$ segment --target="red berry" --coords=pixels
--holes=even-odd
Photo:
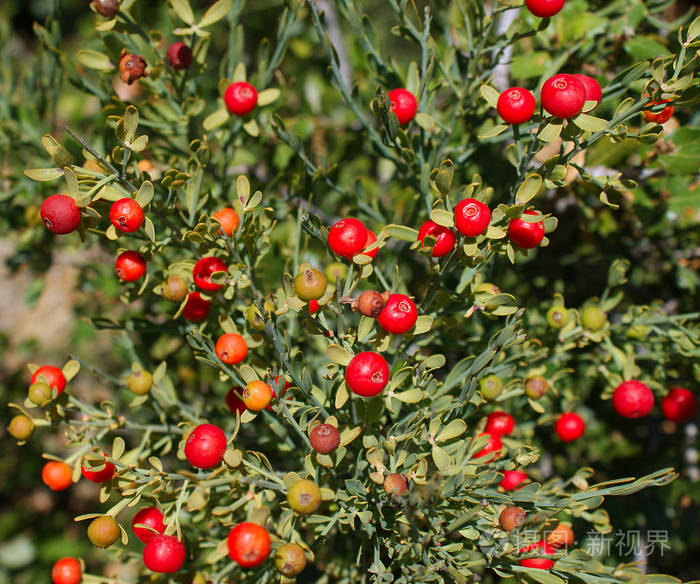
[[[309,438],[312,448],[322,454],[329,454],[336,450],[340,443],[340,434],[336,427],[329,424],[320,424],[311,431]]]
[[[231,83],[226,90],[224,97],[225,105],[230,113],[239,116],[243,116],[254,110],[257,105],[258,97],[257,90],[250,84],[243,81]]]
[[[244,360],[248,351],[248,347],[246,341],[241,335],[234,333],[227,333],[220,336],[216,343],[215,350],[218,357],[226,364],[236,364]]]
[[[536,108],[536,100],[530,91],[524,88],[518,87],[514,87],[506,90],[500,94],[497,103],[497,110],[502,119],[507,123],[515,125],[524,123],[530,120]]]
[[[475,237],[482,234],[488,227],[491,217],[491,213],[489,207],[484,203],[472,198],[467,198],[459,202],[455,208],[455,225],[458,231],[463,235],[467,237]]]
[[[88,480],[95,483],[103,483],[111,480],[115,473],[115,467],[113,463],[105,461],[103,470],[92,470],[88,467],[81,465],[81,474]]]
[[[308,306],[308,310],[309,314],[313,314],[319,310],[320,308],[318,301],[319,300],[313,299],[311,301],[310,299]]]
[[[600,84],[592,77],[582,74],[575,74],[572,76],[580,81],[584,88],[585,92],[585,101],[592,101],[596,102],[596,106],[599,104],[602,98],[602,90]]]
[[[364,397],[369,397],[377,395],[382,391],[389,381],[390,373],[388,364],[384,358],[376,352],[362,352],[354,356],[346,368],[345,377],[348,387],[355,393]]]
[[[281,384],[279,375],[274,377],[274,383],[270,387],[272,391],[272,399],[280,399],[284,396],[286,392],[292,385],[285,379],[283,379],[284,383],[280,392],[279,397],[275,388],[279,389]],[[272,412],[273,408],[268,403],[267,410]],[[287,397],[287,401],[291,398]]]
[[[440,225],[431,220],[427,220],[423,224],[420,229],[418,236],[418,240],[423,242],[426,236],[430,236],[436,240],[433,247],[432,253],[432,257],[443,257],[453,250],[456,239],[456,235],[453,230]]]
[[[473,455],[473,458],[480,458],[492,453],[495,453],[486,460],[479,462],[488,463],[493,461],[502,456],[500,452],[503,446],[500,438],[497,434],[483,433],[479,434],[479,437],[486,435],[489,439],[486,445],[479,451]]]
[[[70,557],[66,557],[58,560],[53,566],[51,574],[53,584],[80,584],[82,577],[82,571],[80,563],[77,559]]]
[[[408,90],[401,88],[391,90],[388,94],[391,111],[393,111],[398,118],[399,124],[404,125],[409,123],[415,116],[418,105],[415,96]]]
[[[227,272],[228,269],[225,263],[217,257],[210,256],[198,260],[193,269],[193,277],[195,285],[202,290],[207,291],[216,291],[223,287],[223,284],[217,284],[211,280],[212,274],[216,272]]]
[[[50,461],[43,466],[42,473],[42,480],[51,490],[56,491],[64,490],[70,487],[72,483],[72,470],[66,463],[58,461]]]
[[[39,382],[43,379],[52,389],[56,389],[58,396],[62,393],[66,384],[66,379],[61,369],[56,366],[40,366],[34,373],[31,378],[31,384]]]
[[[222,461],[227,445],[226,437],[223,431],[217,426],[210,424],[201,424],[193,429],[187,439],[184,449],[185,456],[189,463],[198,468],[207,469],[216,466]]]
[[[664,416],[668,419],[678,424],[683,424],[692,420],[696,415],[698,408],[698,402],[696,397],[687,389],[680,387],[676,387],[671,389],[662,401],[661,405]]]
[[[146,567],[153,572],[162,573],[173,573],[178,571],[184,562],[186,553],[183,543],[174,535],[164,535],[156,535],[146,543],[143,552],[143,560]]]
[[[134,200],[129,198],[122,198],[113,203],[110,209],[110,221],[115,228],[123,232],[128,233],[134,232],[142,225],[144,218],[143,208]]]
[[[192,322],[199,322],[205,319],[208,315],[212,304],[209,301],[202,298],[200,292],[190,292],[183,310],[183,316]]]
[[[584,85],[575,76],[567,74],[558,74],[548,79],[544,84],[541,90],[540,97],[543,108],[550,114],[556,118],[563,119],[567,119],[575,116],[582,111],[586,100],[586,91]]]
[[[373,259],[375,258],[380,248],[376,247],[368,251],[366,250],[371,246],[377,241],[377,237],[371,230],[367,229],[367,238],[362,252],[361,253],[368,256]]]
[[[570,442],[578,439],[584,434],[585,428],[585,421],[577,414],[572,412],[561,414],[555,425],[555,430],[560,439],[564,442]]]
[[[526,249],[534,248],[540,245],[545,235],[545,229],[543,221],[535,222],[528,222],[520,218],[515,218],[510,221],[507,229],[507,233],[512,242],[519,247]],[[534,215],[538,215],[534,210],[528,210],[523,214]]]
[[[653,407],[654,401],[654,397],[652,392],[648,386],[641,382],[636,380],[632,380],[621,383],[615,390],[612,397],[613,407],[621,416],[628,418],[639,418],[648,415]]]
[[[40,211],[41,218],[48,230],[55,234],[65,234],[73,232],[78,226],[81,220],[81,216],[80,209],[72,198],[68,196],[59,194],[50,196],[42,203]]]
[[[382,328],[391,334],[402,334],[408,331],[415,325],[417,318],[417,310],[414,302],[408,296],[401,294],[391,294],[388,299],[383,309],[376,320]]]
[[[647,122],[653,122],[661,124],[665,123],[673,115],[674,111],[674,107],[670,105],[664,108],[661,112],[656,113],[646,110],[642,112]],[[662,99],[664,100],[656,101],[652,102],[650,105],[662,104],[672,102],[672,99]]]
[[[139,252],[131,250],[120,253],[115,262],[115,272],[119,279],[126,282],[132,282],[138,280],[145,274],[147,265],[145,260]]]
[[[491,412],[487,417],[487,422],[484,430],[485,432],[499,436],[510,435],[514,429],[515,425],[514,418],[506,412],[500,411]]]
[[[545,558],[531,558],[519,560],[519,565],[526,567],[542,569],[551,569],[554,565],[555,561]],[[546,556],[551,556],[555,554],[555,549],[543,540],[537,542],[524,547],[519,550],[520,554],[539,550]]]
[[[228,535],[227,544],[230,558],[243,568],[250,568],[258,566],[269,556],[270,550],[270,538],[267,530],[263,527],[257,524],[249,522],[243,522],[234,527]]]
[[[517,470],[513,470],[509,471],[503,471],[504,478],[497,484],[505,490],[518,490],[524,486],[524,484],[529,478],[525,472]]]
[[[241,397],[242,392],[242,388],[230,388],[225,397],[226,404],[231,413],[235,415],[236,413],[243,414],[247,409]]]
[[[187,68],[191,65],[193,57],[192,51],[189,46],[182,42],[174,42],[167,48],[167,60],[172,67],[177,70],[182,70]]]
[[[134,515],[131,523],[133,532],[140,541],[146,543],[155,537],[164,533],[166,528],[163,520],[165,515],[156,507],[148,507],[140,510]]]
[[[526,5],[528,9],[532,14],[541,18],[546,18],[556,15],[563,7],[566,0],[526,0]]]
[[[332,251],[339,256],[348,259],[361,252],[366,246],[368,235],[368,230],[361,221],[353,218],[346,218],[339,221],[334,224],[329,231],[328,238],[328,244]]]

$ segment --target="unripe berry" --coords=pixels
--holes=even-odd
[[[125,233],[130,233],[139,229],[143,222],[144,218],[143,210],[137,201],[129,198],[123,198],[114,202],[110,209],[110,221],[115,228]]]
[[[208,469],[218,465],[222,461],[227,445],[226,437],[223,431],[217,426],[210,424],[201,424],[193,429],[189,435],[185,444],[184,451],[185,456],[189,463],[198,468]]]
[[[227,545],[230,558],[243,568],[252,568],[262,564],[269,555],[270,551],[270,539],[269,534],[265,528],[257,524],[249,522],[243,522],[234,527],[229,534],[227,540]]]
[[[384,308],[386,303],[383,295],[374,290],[368,290],[361,293],[357,300],[357,309],[365,316],[372,318],[377,318]]]
[[[107,18],[112,18],[118,13],[119,9],[119,0],[93,0],[91,3],[97,13]]]
[[[485,399],[492,400],[496,398],[502,393],[504,386],[502,381],[498,376],[491,374],[480,381],[479,387],[482,394]]]
[[[388,95],[390,102],[390,109],[398,118],[399,124],[404,125],[409,123],[415,116],[418,106],[416,98],[411,92],[403,88],[398,88],[390,91]]]
[[[696,397],[687,389],[680,387],[676,387],[671,389],[662,401],[661,405],[663,414],[667,419],[679,424],[683,424],[691,421],[696,415],[698,408],[698,402]]]
[[[369,352],[362,352],[354,356],[346,368],[345,377],[347,384],[351,391],[363,397],[370,397],[379,394],[384,388],[389,381],[390,373],[388,364],[384,358],[377,353]]]
[[[248,347],[246,341],[241,335],[234,333],[226,333],[218,338],[215,349],[217,355],[225,364],[237,364],[244,360],[248,352]]]
[[[72,483],[72,470],[66,463],[58,461],[50,461],[45,464],[42,470],[42,480],[51,490],[58,491],[67,489]]]
[[[113,517],[105,515],[93,520],[88,527],[87,534],[90,541],[97,547],[106,548],[112,545],[120,538],[121,532],[119,525]]]
[[[577,414],[572,412],[561,414],[555,425],[555,430],[560,439],[564,442],[570,442],[578,439],[585,433],[585,421]]]
[[[485,232],[489,225],[491,218],[491,212],[488,206],[481,201],[471,198],[460,200],[455,207],[455,226],[460,233],[466,237],[475,237]]]
[[[521,507],[515,506],[510,506],[505,508],[504,508],[499,517],[499,524],[504,531],[509,532],[521,526],[526,521],[526,513]]]
[[[415,304],[408,296],[401,294],[391,294],[387,300],[384,308],[377,318],[377,322],[383,329],[391,334],[403,334],[409,331],[415,324],[418,316]]]
[[[158,509],[154,507],[148,507],[140,510],[135,514],[132,520],[132,529],[137,538],[145,544],[156,536],[165,532],[166,527],[163,520],[164,518],[163,513]]]
[[[540,93],[540,97],[543,108],[554,117],[560,119],[567,119],[575,116],[581,112],[585,104],[586,98],[586,91],[584,85],[577,78],[572,75],[566,74],[558,74],[545,81]]]
[[[242,393],[242,400],[248,410],[255,411],[261,411],[267,407],[274,395],[274,393],[271,386],[260,380],[255,380],[248,383],[245,387]]]
[[[622,416],[628,418],[638,418],[646,416],[651,412],[654,402],[654,397],[652,392],[648,386],[641,382],[636,380],[632,380],[621,383],[613,393],[612,400],[614,409]]]
[[[325,274],[328,281],[334,288],[336,284],[336,280],[338,277],[342,283],[345,280],[348,270],[347,266],[339,262],[332,262],[326,266],[325,270]]]
[[[177,70],[182,70],[187,68],[191,65],[193,57],[192,51],[189,46],[182,42],[177,41],[171,44],[167,50],[167,60],[172,67]]]
[[[243,116],[253,111],[257,105],[258,97],[257,90],[250,84],[244,81],[238,81],[230,84],[226,90],[224,97],[225,104],[229,112],[234,115]]]
[[[536,102],[534,97],[530,91],[524,88],[518,87],[514,87],[506,90],[500,94],[497,103],[497,110],[502,119],[508,124],[515,125],[521,124],[530,120],[536,108]]]
[[[568,310],[562,306],[552,306],[548,311],[546,317],[547,322],[550,327],[557,329],[559,329],[563,327],[567,324],[569,316]]]
[[[120,253],[115,262],[115,273],[120,280],[127,282],[132,282],[138,280],[146,273],[147,265],[145,260],[139,252],[131,250]]]
[[[525,392],[528,397],[535,400],[539,399],[547,393],[550,387],[547,379],[540,375],[535,375],[527,378],[525,382]]]
[[[206,291],[215,291],[220,289],[224,286],[211,280],[211,276],[217,272],[228,272],[227,266],[220,258],[209,256],[197,261],[193,269],[193,277],[195,285],[201,290]]]
[[[276,550],[274,558],[277,570],[284,576],[288,578],[294,578],[304,570],[307,562],[304,551],[299,545],[292,543],[285,543]]]
[[[397,473],[391,473],[385,477],[383,485],[385,493],[395,499],[400,498],[409,489],[407,480],[403,474]]]
[[[203,299],[199,292],[190,292],[183,311],[183,317],[192,322],[199,322],[203,320],[208,316],[211,306],[210,301]]]
[[[323,296],[326,290],[327,282],[325,275],[320,271],[309,267],[300,270],[294,280],[294,288],[297,295],[303,301],[317,300]]]
[[[599,307],[593,305],[591,306],[586,306],[581,313],[581,323],[584,328],[592,332],[596,332],[602,329],[608,321],[606,313]]]
[[[531,249],[539,246],[545,235],[544,221],[534,222],[529,222],[519,218],[515,218],[510,220],[507,230],[508,236],[514,244],[524,249]],[[534,210],[526,210],[523,214],[534,215],[538,215]]]
[[[420,228],[417,238],[418,241],[424,242],[426,237],[432,237],[435,241],[431,253],[432,257],[442,257],[448,254],[453,250],[456,240],[456,235],[453,230],[435,223],[431,220],[426,220]]]
[[[330,228],[328,236],[328,244],[331,250],[339,256],[348,259],[362,252],[366,245],[367,239],[367,229],[361,221],[353,218],[346,218],[338,221]]]
[[[46,383],[40,382],[32,384],[29,388],[28,393],[28,397],[31,402],[40,407],[47,405],[52,400],[52,390]]]
[[[525,482],[529,479],[528,475],[525,472],[517,470],[512,470],[510,471],[503,471],[504,478],[499,482],[499,486],[506,490],[517,490],[523,487]]]
[[[501,411],[497,411],[490,413],[487,417],[487,422],[484,431],[487,433],[499,436],[509,435],[513,432],[515,425],[513,417],[505,412]]]
[[[71,557],[66,557],[58,560],[52,567],[51,575],[53,584],[79,584],[82,579],[82,570],[80,562],[76,559]]]
[[[8,427],[8,433],[18,440],[23,441],[28,439],[33,433],[35,426],[32,420],[28,417],[24,415],[17,415],[12,418]]]
[[[340,443],[340,434],[336,427],[329,424],[320,424],[311,431],[309,438],[312,448],[321,454],[329,454],[336,450]]]
[[[133,370],[127,379],[127,388],[133,393],[137,395],[143,395],[149,392],[152,386],[153,380],[152,374],[146,370],[140,369]]]
[[[65,195],[58,194],[50,196],[42,203],[40,211],[41,218],[48,230],[55,234],[67,234],[72,232],[79,226],[81,219],[81,214],[80,209],[72,198]]]
[[[171,275],[166,278],[161,287],[163,297],[172,302],[180,302],[187,296],[187,284],[181,276],[177,275]]]
[[[321,493],[320,489],[316,483],[307,479],[299,479],[292,484],[289,489],[287,495],[287,500],[291,508],[298,513],[303,514],[309,514],[314,512],[321,504]]]
[[[153,572],[160,573],[173,573],[178,571],[184,562],[186,554],[184,545],[173,535],[156,535],[146,543],[143,552],[143,560],[146,567]]]

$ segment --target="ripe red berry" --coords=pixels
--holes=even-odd
[[[567,74],[558,74],[548,79],[544,84],[541,90],[540,97],[543,108],[550,114],[556,118],[563,119],[567,119],[575,116],[582,111],[586,100],[586,91],[584,85],[575,76]]]
[[[545,235],[545,229],[543,221],[535,222],[528,222],[520,218],[515,218],[510,221],[507,229],[507,233],[512,242],[519,247],[526,249],[531,249],[540,245]],[[538,215],[534,210],[526,210],[523,214],[534,215]]]
[[[546,18],[556,15],[563,7],[566,0],[526,0],[526,5],[528,9],[532,14],[541,18]]]
[[[514,87],[506,90],[500,94],[497,103],[497,110],[502,119],[508,124],[516,125],[521,124],[530,120],[536,108],[536,100],[530,91],[524,88],[518,87]]]
[[[487,417],[487,422],[484,431],[487,433],[499,436],[510,435],[514,429],[515,425],[514,418],[506,412],[500,411],[491,412]]]
[[[320,308],[318,301],[319,300],[313,299],[309,301],[308,306],[308,310],[309,314],[313,314],[319,310]]]
[[[340,434],[336,427],[329,424],[320,424],[311,431],[309,438],[312,448],[322,454],[329,454],[336,450],[340,443]]]
[[[525,472],[517,470],[513,470],[509,471],[503,471],[504,478],[497,484],[505,490],[517,490],[523,487],[525,482],[527,481],[529,477]]]
[[[128,233],[134,232],[142,225],[144,218],[143,208],[134,200],[129,198],[123,198],[114,202],[110,209],[110,221],[115,228],[123,232]]]
[[[373,259],[375,258],[380,248],[376,247],[370,250],[368,250],[377,240],[376,236],[371,230],[367,229],[367,239],[364,247],[361,253],[368,256]]]
[[[164,516],[162,512],[155,507],[148,507],[140,510],[134,515],[131,523],[133,532],[140,541],[147,543],[157,535],[164,534],[166,527],[163,520]]]
[[[210,424],[201,424],[193,429],[187,439],[184,449],[185,456],[189,463],[198,468],[207,469],[216,466],[222,461],[227,445],[226,437],[223,431],[217,426]]]
[[[178,571],[184,562],[186,553],[184,545],[175,535],[156,535],[146,543],[143,552],[143,560],[146,567],[153,572],[162,573],[173,573]]]
[[[48,230],[55,234],[67,234],[72,232],[79,226],[81,219],[80,209],[72,198],[65,195],[58,194],[50,196],[44,200],[41,206],[40,213],[43,222]]]
[[[418,105],[415,96],[407,90],[402,88],[398,88],[390,91],[388,95],[390,102],[390,109],[398,118],[399,124],[404,125],[409,123],[415,116]]]
[[[211,276],[216,272],[228,272],[227,266],[220,258],[209,256],[198,260],[193,269],[193,277],[195,285],[202,290],[207,291],[216,291],[223,287],[223,284],[217,284],[211,280]]]
[[[115,272],[119,279],[126,282],[132,282],[138,280],[145,274],[147,265],[145,260],[139,252],[131,250],[120,253],[115,262]]]
[[[600,84],[592,77],[582,74],[575,74],[572,76],[580,81],[584,88],[585,92],[585,100],[588,102],[592,101],[596,102],[592,109],[599,104],[602,98],[602,90]]]
[[[230,558],[243,568],[250,568],[258,566],[269,556],[270,550],[270,538],[267,530],[263,527],[257,524],[249,522],[243,522],[234,527],[229,534],[227,540],[227,544]]]
[[[555,554],[555,549],[543,540],[537,542],[524,547],[519,550],[520,554],[535,551],[541,551],[542,554],[546,556],[551,556]],[[554,561],[546,558],[533,558],[523,559],[519,561],[519,565],[526,567],[542,569],[551,569],[554,565]]]
[[[182,42],[174,42],[167,48],[167,60],[172,67],[177,70],[182,70],[187,68],[191,65],[193,57],[192,51],[189,46]]]
[[[182,313],[184,317],[192,322],[199,322],[203,320],[208,316],[211,306],[210,301],[203,299],[199,292],[192,292],[188,294],[186,303]]]
[[[225,397],[226,404],[230,412],[235,415],[236,413],[243,414],[247,409],[241,397],[243,391],[242,388],[230,388]]]
[[[234,333],[227,333],[220,336],[217,341],[215,347],[216,353],[223,362],[227,364],[236,364],[244,360],[248,351],[248,347],[246,341],[241,335]]]
[[[577,414],[572,412],[561,414],[555,425],[555,430],[560,439],[564,442],[570,442],[578,439],[584,434],[585,428],[585,421]]]
[[[467,237],[475,237],[485,232],[490,222],[491,214],[489,207],[484,203],[472,198],[468,198],[460,201],[455,208],[455,225],[458,231],[463,235]]]
[[[66,463],[58,461],[50,461],[43,466],[42,473],[42,480],[51,490],[58,491],[64,490],[71,486],[72,482],[72,470]]]
[[[58,560],[53,566],[51,574],[53,584],[80,584],[82,577],[82,571],[80,563],[77,559],[70,557],[66,557]]]
[[[382,391],[389,381],[390,373],[388,364],[384,358],[376,352],[362,352],[354,356],[346,368],[345,377],[348,386],[355,394],[365,397],[370,397],[378,394]]]
[[[66,379],[61,369],[57,367],[45,365],[38,368],[33,374],[31,378],[31,384],[44,381],[49,385],[51,389],[55,389],[58,396],[62,393],[66,385]]]
[[[670,119],[674,112],[674,107],[670,105],[664,108],[661,112],[655,113],[648,110],[644,110],[643,114],[647,122],[654,122],[659,124],[663,124]],[[672,99],[662,99],[664,100],[656,101],[652,102],[650,105],[654,105],[672,102]]]
[[[415,304],[408,296],[401,294],[391,294],[388,299],[383,309],[376,320],[382,328],[391,334],[402,334],[410,330],[415,324],[418,316]]]
[[[681,387],[670,388],[669,392],[663,399],[661,405],[663,414],[667,419],[679,424],[683,424],[692,420],[696,415],[698,408],[698,399],[688,390]]]
[[[332,251],[339,256],[348,259],[361,252],[366,246],[368,230],[361,221],[353,218],[346,218],[339,221],[334,224],[329,231],[328,238],[328,244]]]
[[[500,457],[503,446],[499,435],[484,432],[484,433],[479,434],[479,437],[487,435],[489,439],[486,445],[479,451],[473,455],[473,458],[479,458],[484,457],[492,453],[495,453],[485,460],[480,462],[485,464],[493,461]]]
[[[628,418],[639,418],[648,415],[653,407],[654,401],[654,397],[652,392],[648,386],[641,382],[636,380],[631,380],[622,383],[616,388],[613,394],[612,399],[614,409],[622,416]]]
[[[100,470],[94,470],[81,464],[81,474],[88,480],[95,483],[103,483],[111,480],[115,472],[115,467],[113,463],[106,461],[104,463],[104,468]]]
[[[224,97],[224,101],[227,108],[230,113],[239,116],[243,116],[254,110],[257,105],[258,97],[257,90],[250,84],[244,81],[231,83],[226,90]]]
[[[450,253],[454,247],[456,239],[456,235],[453,230],[440,225],[430,220],[428,220],[423,223],[419,231],[417,240],[423,242],[426,237],[430,236],[436,240],[433,246],[432,257],[442,257]]]

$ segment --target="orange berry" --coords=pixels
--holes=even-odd
[[[64,462],[51,461],[46,463],[42,470],[42,480],[51,490],[58,491],[67,489],[72,484],[72,472],[70,467]]]
[[[269,385],[258,379],[247,384],[244,389],[242,395],[242,399],[246,407],[250,410],[255,411],[259,411],[267,407],[273,396],[273,390]]]
[[[547,534],[546,542],[554,548],[559,548],[571,546],[574,542],[574,533],[569,523],[559,523],[554,530]]]
[[[245,340],[241,335],[234,333],[227,333],[220,336],[216,343],[215,349],[217,354],[222,361],[227,364],[235,364],[240,362],[247,356],[248,348]]]
[[[240,223],[240,218],[237,212],[233,208],[225,207],[212,215],[212,218],[216,220],[221,224],[222,230],[229,238],[236,232]]]

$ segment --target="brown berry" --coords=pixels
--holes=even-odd
[[[525,394],[532,399],[539,399],[547,393],[549,389],[549,383],[542,375],[535,375],[537,376],[532,376],[526,379],[525,384]]]
[[[112,18],[118,13],[119,9],[119,0],[93,0],[91,4],[97,13],[107,18]]]
[[[181,276],[177,275],[171,275],[162,283],[162,295],[168,300],[174,302],[181,302],[187,294],[187,284]]]
[[[143,57],[128,53],[124,50],[119,64],[120,76],[123,82],[129,85],[146,76],[146,69],[147,63]]]
[[[395,498],[401,497],[408,489],[408,484],[406,478],[401,473],[391,473],[385,479],[383,485],[385,492]]]
[[[120,538],[121,532],[119,525],[113,517],[105,515],[95,518],[90,524],[87,531],[88,537],[93,544],[98,547],[105,548],[110,546]]]
[[[516,528],[521,526],[525,522],[526,514],[522,508],[517,506],[509,506],[502,511],[499,517],[499,524],[503,530],[509,532]]]
[[[372,290],[369,290],[362,292],[357,301],[357,309],[365,316],[372,318],[377,318],[384,308],[386,303],[383,295],[376,291]]]
[[[292,543],[285,543],[276,550],[274,558],[277,569],[283,576],[291,578],[295,577],[303,571],[307,562],[304,551],[299,545]]]
[[[34,423],[30,418],[24,415],[18,415],[13,417],[8,427],[8,432],[16,439],[21,441],[26,440],[30,437],[34,430]]]
[[[340,441],[340,434],[336,427],[329,424],[320,424],[313,429],[310,434],[310,442],[312,447],[318,452],[322,454],[328,454],[334,451],[338,448]]]

